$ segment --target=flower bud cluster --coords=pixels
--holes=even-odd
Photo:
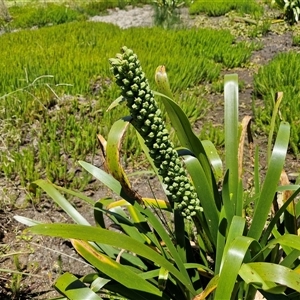
[[[191,183],[182,164],[182,162],[170,139],[168,131],[162,118],[162,114],[155,101],[154,96],[136,55],[130,48],[122,47],[122,54],[117,54],[116,58],[110,59],[113,73],[116,79],[116,83],[121,87],[122,95],[126,101],[132,117],[132,123],[143,138],[156,167],[163,180],[166,185],[170,200],[178,203],[177,206],[181,211],[183,216],[190,218],[195,215],[197,210],[200,210],[200,202],[195,191],[194,187]]]

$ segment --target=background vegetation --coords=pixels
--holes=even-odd
[[[203,117],[211,106],[205,98],[205,89],[198,88],[200,83],[211,84],[211,91],[222,92],[221,70],[244,66],[249,61],[252,51],[258,48],[259,44],[252,42],[236,41],[234,36],[225,30],[201,29],[187,29],[139,28],[122,30],[113,25],[86,22],[89,16],[105,12],[108,7],[117,6],[122,8],[127,4],[139,5],[148,1],[119,1],[115,2],[101,1],[70,1],[65,3],[29,2],[25,5],[19,5],[19,2],[7,1],[10,18],[2,18],[2,30],[8,33],[1,35],[0,54],[0,90],[1,100],[0,107],[2,146],[3,151],[0,160],[2,176],[19,182],[24,186],[41,176],[46,177],[55,182],[80,188],[84,187],[91,178],[87,174],[75,176],[77,168],[76,161],[87,157],[92,163],[97,146],[95,136],[98,132],[106,136],[113,120],[123,113],[114,111],[111,117],[104,113],[111,101],[117,95],[107,63],[107,58],[117,51],[122,44],[126,44],[140,53],[140,58],[146,67],[145,71],[152,86],[154,81],[151,75],[154,66],[165,64],[172,79],[177,101],[182,107],[192,123]],[[257,20],[262,13],[262,6],[255,1],[225,2],[216,6],[213,2],[196,1],[189,4],[191,13],[223,14],[233,9],[237,10],[239,15],[250,14]],[[267,132],[272,107],[270,99],[280,85],[270,87],[271,83],[266,83],[265,88],[268,92],[262,91],[261,85],[269,77],[262,68],[257,77],[256,89],[258,94],[266,98],[266,111],[255,109],[258,126]],[[210,138],[215,144],[221,146],[224,142],[224,136],[221,129],[209,122],[204,124],[199,134],[202,139]],[[177,1],[155,1],[156,9],[166,9],[167,13],[172,15],[183,3]],[[130,134],[126,141],[126,157],[137,156],[140,152],[136,139]],[[292,125],[292,150],[297,154],[299,145],[297,126]],[[296,111],[297,104],[291,100],[297,92],[294,88],[287,91],[285,104],[293,106],[292,111]],[[264,23],[255,27],[250,35],[268,31],[269,24]],[[284,119],[296,125],[297,118],[288,113],[283,115]],[[21,28],[27,29],[19,32],[10,32]],[[36,26],[40,30],[30,30]],[[296,34],[293,42],[297,42]],[[162,20],[167,16],[161,16]]]
[[[71,20],[72,15],[78,21],[57,26],[47,26],[38,30],[26,30],[2,35],[0,48],[1,66],[0,82],[2,131],[4,152],[1,158],[2,174],[11,179],[18,180],[24,185],[42,175],[57,183],[72,184],[80,189],[88,183],[89,177],[83,179],[74,177],[75,161],[89,154],[92,162],[96,147],[95,134],[100,133],[106,135],[113,119],[117,118],[118,114],[109,115],[103,113],[117,95],[111,79],[107,58],[119,49],[120,45],[127,44],[141,53],[140,59],[147,66],[146,71],[152,85],[151,67],[162,63],[168,66],[168,71],[173,80],[178,99],[192,122],[201,117],[208,106],[207,102],[196,94],[183,91],[202,83],[219,82],[221,69],[239,67],[247,62],[257,44],[246,42],[235,42],[235,38],[226,30],[198,29],[165,30],[161,28],[136,28],[122,30],[113,25],[101,23],[79,22],[83,15],[68,11],[68,17],[63,20]],[[130,137],[127,141],[127,153],[133,155],[139,154],[136,140]],[[34,24],[30,21],[20,13],[18,22],[26,27]],[[212,137],[214,130],[206,130],[201,133],[204,138],[207,131]],[[59,23],[63,19],[55,18],[51,22]],[[60,7],[51,5],[48,12]],[[40,17],[40,26],[47,25]],[[186,59],[178,64],[184,54]],[[22,7],[17,7],[16,11],[22,11]],[[222,141],[216,133],[216,140]],[[38,10],[34,11],[35,21]],[[31,9],[25,8],[26,13]],[[53,167],[58,164],[59,168]]]

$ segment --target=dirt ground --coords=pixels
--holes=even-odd
[[[71,222],[70,218],[54,205],[50,200],[45,198],[41,203],[31,205],[21,209],[11,208],[8,204],[0,211],[0,299],[47,299],[59,295],[52,289],[52,284],[59,275],[66,271],[76,274],[81,275],[93,270],[75,252],[68,241],[38,236],[29,236],[23,233],[24,226],[17,222],[13,217],[19,215],[45,222]],[[265,36],[259,38],[263,45],[262,49],[254,52],[251,61],[250,67],[224,71],[223,74],[230,73],[238,73],[240,80],[244,81],[244,87],[240,93],[240,108],[241,116],[252,115],[253,83],[253,75],[260,65],[264,65],[278,53],[293,50],[299,51],[299,49],[292,46],[292,33],[288,31],[279,33],[275,31],[270,32]],[[147,7],[124,10],[112,10],[108,16],[94,17],[92,21],[114,22],[123,27],[136,26],[153,26],[153,11],[151,7]],[[132,182],[135,189],[144,196],[150,196],[154,193],[157,198],[164,197],[158,183],[155,179],[149,177],[141,179],[133,178]],[[219,94],[210,94],[207,98],[215,104],[206,118],[221,123],[223,118],[223,96]],[[85,192],[95,199],[112,195],[104,186],[89,187]],[[91,223],[93,219],[92,209],[79,201],[72,202]],[[299,172],[299,162],[293,155],[289,155],[287,161],[286,168],[290,173]],[[264,160],[266,147],[265,136],[255,134],[254,141],[260,145],[262,162]],[[182,16],[188,27],[199,23],[200,17],[191,18],[187,15],[187,11],[182,10]],[[17,193],[19,199],[24,199],[25,190],[17,186],[10,185],[10,189]],[[1,271],[1,269],[9,269],[30,274],[30,276],[24,275],[15,275]],[[215,26],[219,26],[226,17],[211,19]],[[257,103],[261,105],[261,99],[256,99]],[[120,20],[125,20],[122,24]]]

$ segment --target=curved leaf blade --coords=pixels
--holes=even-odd
[[[186,166],[188,172],[191,177],[199,198],[200,199],[200,203],[203,208],[203,212],[206,218],[208,226],[210,230],[215,246],[216,244],[218,231],[219,217],[219,213],[216,205],[214,196],[209,185],[207,181],[207,176],[206,178],[205,172],[200,163],[195,157],[191,156],[185,156],[184,162]]]
[[[66,224],[60,224],[43,224],[34,226],[27,229],[27,231],[37,234],[66,238],[70,238],[88,241],[92,241],[109,245],[133,252],[152,261],[161,267],[165,268],[184,284],[191,294],[195,294],[195,290],[192,286],[191,282],[168,261],[154,250],[147,246],[129,237],[119,233],[106,230],[99,227],[94,227],[82,225]]]
[[[121,119],[120,119],[113,124],[109,132],[107,140],[106,149],[106,161],[109,172],[112,176],[120,182],[123,187],[130,188],[130,183],[121,165],[120,160],[120,151],[121,143],[132,118],[130,117],[126,117]]]
[[[224,261],[222,269],[219,275],[220,276],[218,285],[216,291],[215,298],[216,300],[227,299],[231,299],[231,297],[237,277],[241,266],[243,262],[247,252],[249,248],[252,243],[258,243],[254,239],[247,237],[243,236],[239,236],[234,239],[227,251],[227,255],[224,257]]]
[[[100,300],[104,299],[102,298],[95,293],[76,277],[73,275],[69,273],[64,273],[64,274],[60,276],[57,280],[55,284],[55,287],[64,295],[69,299],[72,300],[84,299],[89,300]]]
[[[113,279],[117,282],[123,285],[128,288],[139,291],[144,291],[148,293],[156,295],[161,296],[161,291],[145,280],[140,277],[135,273],[128,268],[120,264],[114,260],[105,255],[98,252],[87,242],[79,240],[72,240],[72,243],[78,253],[83,257],[90,263],[95,267],[108,276]]]
[[[49,182],[44,180],[38,180],[33,183],[35,184],[43,189],[54,201],[54,202],[62,208],[76,223],[84,225],[90,225],[90,223],[72,206],[63,195],[59,193],[59,192],[52,183]]]
[[[272,154],[270,160],[268,169],[262,189],[260,196],[256,204],[253,218],[251,226],[248,233],[248,236],[258,240],[262,232],[270,210],[278,184],[285,160],[286,155],[288,147],[290,134],[290,125],[283,121],[280,125]]]
[[[280,284],[284,290],[287,286],[288,287],[300,293],[300,287],[299,283],[300,279],[300,274],[293,270],[284,266],[276,264],[261,262],[251,263],[243,264],[240,270],[239,275],[248,283],[256,283],[261,282],[262,284],[261,288],[268,292],[269,288],[271,293],[273,288],[275,293],[282,292],[280,288],[276,290],[272,284],[273,283]],[[261,280],[258,279],[261,278]]]
[[[238,107],[239,103],[238,88],[238,74],[230,74],[224,76],[224,99],[225,105],[224,109],[225,151],[225,158],[226,170],[229,170],[229,177],[228,179],[229,189],[236,213],[236,215],[242,216],[242,210],[236,211],[241,206],[237,204],[238,198],[238,156],[238,130],[239,126],[238,121]]]

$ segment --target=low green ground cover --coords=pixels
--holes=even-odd
[[[235,10],[242,14],[252,14],[257,16],[261,16],[263,12],[262,6],[258,4],[256,0],[249,0],[233,1],[231,0],[217,1],[195,0],[191,5],[189,10],[191,14],[205,13],[209,16],[213,16],[214,17],[224,15],[230,11]]]
[[[200,29],[164,30],[160,28],[135,28],[123,30],[111,24],[84,22],[77,22],[42,28],[38,30],[26,30],[2,35],[0,46],[0,92],[1,98],[0,111],[4,151],[1,157],[2,174],[13,179],[19,179],[23,185],[41,176],[45,176],[54,181],[84,186],[90,177],[79,178],[80,184],[74,179],[75,162],[89,154],[91,161],[95,152],[97,142],[94,137],[99,133],[106,135],[112,119],[118,118],[122,112],[112,112],[112,115],[103,114],[113,99],[117,98],[116,88],[111,84],[112,80],[107,63],[107,58],[117,51],[122,44],[127,44],[140,51],[140,60],[148,66],[146,70],[152,86],[154,82],[151,70],[161,64],[165,64],[172,78],[174,90],[180,103],[192,122],[201,117],[208,106],[207,102],[193,93],[188,92],[187,89],[202,82],[214,82],[220,80],[220,69],[241,66],[247,62],[255,46],[254,44],[242,42],[235,43],[234,38],[228,31],[222,30]],[[132,155],[138,155],[139,152],[136,141],[129,136],[127,142],[127,152]]]
[[[295,154],[299,154],[300,144],[300,119],[299,115],[300,111],[300,65],[299,67],[300,54],[292,51],[287,53],[282,53],[278,55],[266,65],[262,67],[254,77],[254,85],[256,94],[264,99],[264,107],[262,108],[255,105],[252,107],[256,116],[256,124],[266,132],[269,132],[270,128],[271,114],[275,104],[276,96],[276,92],[283,91],[283,99],[279,109],[281,119],[290,123],[291,125],[291,135],[290,146]],[[279,125],[279,119],[277,125],[277,130]]]
[[[105,14],[107,9],[116,7],[123,8],[127,5],[136,5],[150,2],[146,0],[133,1],[129,0],[120,0],[118,1],[67,1],[63,2],[59,1],[44,1],[42,2],[38,1],[14,2],[15,5],[10,6],[8,1],[8,11],[11,17],[10,22],[1,21],[1,13],[0,16],[0,28],[2,27],[7,31],[20,28],[31,28],[35,26],[42,27],[50,25],[54,25],[76,21],[85,20],[90,16]]]

